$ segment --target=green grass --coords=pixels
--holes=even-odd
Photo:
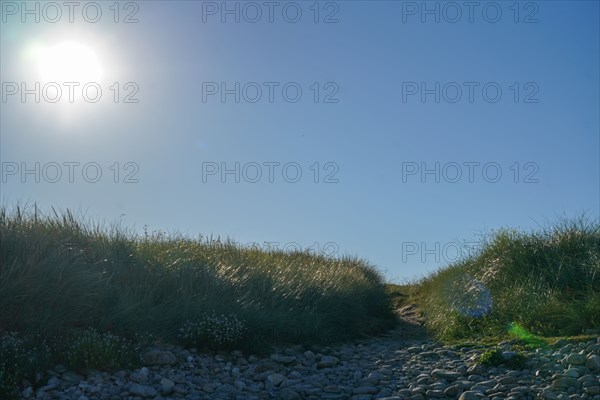
[[[438,271],[415,283],[414,296],[425,315],[427,328],[440,339],[448,341],[516,337],[526,342],[541,343],[539,336],[553,337],[579,335],[590,329],[600,329],[600,223],[582,217],[575,219],[562,221],[537,231],[525,233],[510,229],[503,229],[493,232],[483,240],[478,251],[463,260]]]
[[[123,347],[117,337],[130,340],[141,334],[148,334],[170,343],[191,343],[210,348],[219,343],[248,352],[267,352],[271,344],[303,343],[328,343],[379,333],[393,326],[395,322],[381,273],[363,260],[348,257],[330,258],[306,252],[265,251],[243,248],[230,241],[192,239],[176,235],[157,234],[137,236],[119,227],[106,228],[74,217],[71,212],[36,215],[29,210],[1,208],[0,213],[0,336],[9,332],[35,337],[42,331],[45,338],[54,338],[51,346],[61,348],[70,337],[65,332],[93,330],[94,334],[82,333],[81,347],[98,345],[98,367],[103,367],[111,350]],[[72,364],[91,366],[94,360],[84,359],[75,348]],[[207,323],[197,321],[217,321],[222,314],[225,321],[239,321],[235,329],[222,322]],[[197,338],[190,337],[190,332],[196,332]],[[98,335],[110,335],[100,340]]]
[[[528,360],[527,356],[522,353],[517,353],[512,357],[508,359],[504,359],[502,355],[502,351],[498,348],[494,348],[482,353],[477,362],[480,365],[489,367],[491,366],[498,367],[503,366],[512,369],[521,369],[525,368]]]

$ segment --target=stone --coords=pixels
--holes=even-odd
[[[566,362],[570,365],[584,365],[586,362],[586,357],[582,354],[574,353],[570,353],[566,358]]]
[[[449,397],[454,397],[458,395],[461,392],[462,388],[461,386],[457,385],[453,385],[451,386],[450,386],[444,390],[444,394]]]
[[[376,394],[380,391],[379,390],[378,388],[374,386],[359,386],[359,387],[354,388],[352,393],[357,395]]]
[[[297,392],[293,390],[288,388],[283,388],[279,394],[279,398],[282,400],[300,400],[301,398],[300,394]]]
[[[221,393],[235,393],[238,389],[233,385],[226,383],[217,388],[217,391]]]
[[[173,391],[180,394],[184,395],[188,393],[188,390],[186,386],[182,384],[175,384],[173,387]]]
[[[267,381],[276,386],[280,385],[282,382],[286,380],[286,377],[283,375],[279,373],[272,373],[267,376]]]
[[[513,384],[517,382],[516,378],[512,376],[504,376],[498,379],[497,378],[497,382],[502,385],[506,385]]]
[[[461,374],[457,372],[444,370],[440,369],[436,369],[432,371],[431,376],[436,379],[443,379],[450,382],[453,382],[462,377],[462,375]]]
[[[426,398],[440,398],[444,397],[444,391],[440,390],[430,389],[426,391]]]
[[[542,398],[548,400],[556,400],[558,396],[556,393],[550,390],[551,391],[544,391],[542,394]]]
[[[273,354],[270,358],[274,361],[278,363],[286,365],[294,363],[296,361],[296,357],[294,356],[281,355],[277,354]]]
[[[163,377],[160,381],[160,385],[173,387],[175,384],[172,380]]]
[[[516,356],[517,353],[514,351],[502,351],[501,354],[502,359],[508,361],[512,359]]]
[[[137,383],[133,383],[129,388],[129,390],[130,394],[147,398],[150,397],[155,397],[158,393],[155,389],[149,386],[143,385]]]
[[[323,355],[317,364],[318,369],[319,368],[329,368],[334,367],[338,364],[340,360],[337,358],[338,357],[325,355],[324,357]]]
[[[22,392],[23,399],[24,398],[28,398],[32,396],[33,392],[33,388],[31,386],[27,386]]]
[[[172,352],[168,351],[154,350],[150,350],[142,355],[142,361],[147,364],[151,366],[158,365],[173,365],[177,363],[177,358]]]
[[[475,364],[468,368],[467,373],[469,375],[479,375],[483,373],[484,372],[484,368],[483,366],[479,364]]]
[[[585,364],[586,368],[587,367],[591,370],[599,370],[600,368],[600,356],[594,354],[589,356],[588,357],[586,361]]]
[[[62,379],[67,382],[71,384],[77,384],[80,382],[85,380],[82,376],[71,371],[67,371],[62,374]]]
[[[234,385],[238,390],[243,391],[246,387],[246,383],[243,381],[238,379],[234,381]]]
[[[529,369],[513,370],[503,367],[477,365],[478,357],[492,347],[486,344],[476,344],[468,346],[444,346],[432,341],[420,341],[408,351],[414,341],[384,337],[368,338],[358,344],[350,343],[311,347],[314,353],[301,346],[295,349],[274,346],[272,352],[262,356],[227,353],[205,354],[171,345],[161,345],[162,350],[152,350],[143,354],[145,367],[134,370],[111,372],[89,371],[87,379],[67,370],[58,373],[53,369],[29,382],[25,380],[20,389],[24,399],[49,400],[150,400],[171,399],[200,400],[204,398],[218,400],[257,400],[270,398],[287,400],[316,399],[341,400],[347,399],[360,400],[400,399],[423,400],[429,399],[492,400],[600,400],[600,343],[593,342],[567,343],[561,348],[522,350],[531,363]],[[511,348],[507,343],[501,351],[509,352]]]
[[[600,393],[600,386],[596,385],[597,386],[591,386],[584,388],[585,393],[591,396],[599,395]]]
[[[571,387],[576,387],[579,383],[576,378],[565,376],[555,379],[553,379],[552,386],[555,389],[567,389]]]
[[[129,377],[130,380],[134,382],[141,383],[143,383],[147,381],[148,377],[148,375],[143,374],[139,372],[132,372]]]
[[[459,400],[479,400],[484,398],[484,397],[480,392],[474,391],[465,391],[460,395]]]

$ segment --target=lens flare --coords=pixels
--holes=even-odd
[[[508,330],[509,334],[513,336],[522,341],[526,342],[527,344],[534,345],[539,347],[543,347],[547,344],[543,339],[537,336],[530,332],[521,325],[516,322],[512,322],[509,326]]]
[[[462,315],[475,318],[480,318],[490,313],[493,304],[492,297],[490,292],[483,282],[468,276],[464,276],[454,281],[450,299],[453,308]]]

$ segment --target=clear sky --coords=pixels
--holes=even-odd
[[[60,3],[1,1],[1,123],[2,204],[35,203],[41,208],[71,209],[95,221],[118,222],[132,228],[229,237],[242,244],[258,243],[264,247],[309,247],[337,255],[353,255],[367,259],[394,280],[414,278],[449,264],[460,255],[459,243],[476,241],[480,233],[507,226],[528,230],[560,217],[586,213],[594,219],[600,215],[599,36],[600,11],[598,1],[470,2],[343,1],[251,2],[154,1],[148,2],[76,2],[72,8]]]

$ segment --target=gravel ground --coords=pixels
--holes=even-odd
[[[60,366],[47,371],[49,378],[46,385],[36,390],[30,387],[22,389],[23,398],[76,400],[167,399],[282,399],[286,400],[305,399],[414,399],[445,398],[466,400],[489,399],[600,399],[600,339],[577,343],[558,342],[553,348],[526,352],[528,359],[525,370],[477,366],[475,360],[490,347],[481,345],[467,347],[442,345],[426,337],[411,307],[404,309],[405,323],[384,336],[331,346],[292,347],[278,348],[268,357],[245,356],[239,352],[217,355],[201,354],[175,346],[163,345],[147,351],[143,356],[145,367],[131,371],[95,372],[83,377]],[[503,358],[509,359],[515,355],[510,342],[500,343]]]

